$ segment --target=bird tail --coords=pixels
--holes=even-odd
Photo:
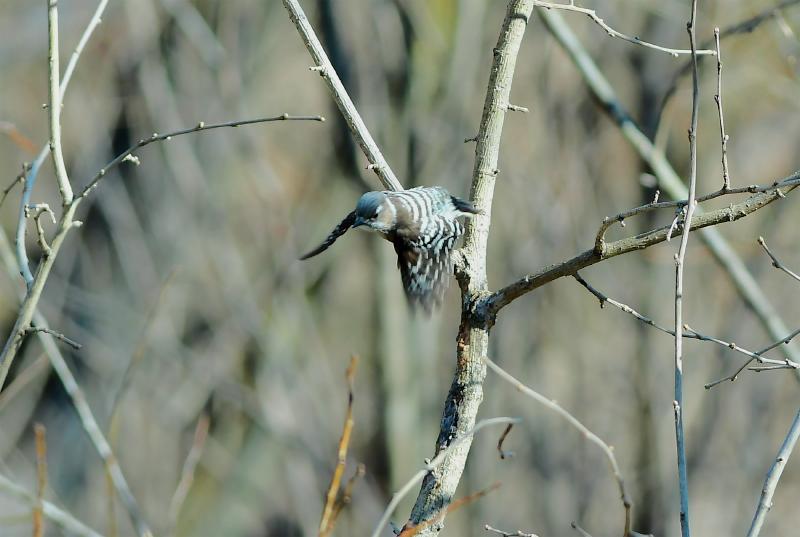
[[[305,260],[320,254],[328,248],[355,223],[356,216],[354,211],[352,211],[338,224],[323,242],[316,248],[300,257],[299,260]]]
[[[451,200],[456,209],[462,213],[469,215],[474,214],[482,214],[482,211],[476,208],[470,201],[466,201],[455,196],[451,196]]]

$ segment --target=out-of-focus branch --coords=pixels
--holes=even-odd
[[[613,88],[594,62],[584,47],[558,13],[538,10],[548,30],[567,53],[599,104],[617,125],[623,135],[653,171],[660,189],[674,199],[685,199],[687,195],[686,187],[665,156],[637,126],[616,95]],[[725,270],[742,299],[755,314],[771,338],[776,340],[785,336],[789,331],[741,259],[721,234],[716,229],[707,229],[700,232],[700,240],[709,250],[717,261]],[[781,350],[787,358],[800,363],[800,355],[794,347],[784,346]]]
[[[318,72],[324,79],[334,100],[370,164],[370,169],[374,170],[383,185],[388,189],[398,191],[403,189],[402,185],[389,166],[354,105],[323,48],[302,8],[297,0],[283,0],[283,4],[300,35],[315,64],[311,69]]]
[[[51,364],[72,401],[84,430],[105,464],[121,502],[126,509],[139,536],[151,536],[152,533],[143,517],[116,458],[100,428],[88,404],[85,396],[68,366],[64,357],[50,332],[47,321],[42,314],[37,311],[35,304],[31,305],[29,293],[20,298],[24,306],[31,309],[31,315],[37,328],[36,333]],[[10,250],[7,239],[2,229],[0,229],[0,252],[10,276],[13,276],[14,268],[13,254]],[[74,203],[69,207],[75,207]]]
[[[481,299],[479,309],[484,309],[489,316],[494,316],[504,307],[523,295],[556,279],[574,274],[586,267],[616,256],[645,249],[666,240],[671,226],[665,226],[636,236],[622,239],[606,244],[601,253],[593,249],[584,252],[571,259],[545,267]],[[710,212],[698,214],[692,218],[689,227],[691,231],[738,220],[765,207],[774,201],[785,197],[797,187],[797,176],[787,177],[788,187],[781,182],[771,190],[754,195],[736,204]],[[682,234],[684,230],[680,227],[671,234],[674,237]],[[784,329],[783,335],[789,331]]]
[[[583,14],[587,16],[605,31],[609,36],[621,39],[631,43],[662,52],[668,53],[674,57],[691,54],[692,51],[687,49],[678,49],[660,46],[643,40],[636,36],[630,36],[613,29],[598,15],[595,10],[576,6],[572,0],[569,4],[547,2],[535,0],[534,3],[535,7],[568,11]],[[716,55],[716,50],[704,49],[695,51],[701,55]]]
[[[42,514],[47,518],[70,534],[83,537],[103,537],[102,535],[90,528],[66,511],[47,501],[42,501]],[[38,501],[36,495],[32,494],[3,475],[0,475],[0,491],[7,493],[23,501],[32,507],[36,505]]]
[[[697,207],[696,196],[697,172],[697,137],[699,106],[699,89],[696,46],[696,22],[697,0],[692,0],[690,21],[687,26],[692,53],[693,77],[692,108],[689,132],[689,158],[690,162],[689,185],[686,212],[683,223],[683,231],[678,252],[675,257],[674,328],[674,398],[673,405],[674,411],[677,463],[678,485],[680,500],[680,524],[682,537],[690,537],[689,500],[688,479],[683,414],[684,416],[683,393],[683,302],[684,288],[683,284],[686,255],[691,228],[692,217]]]
[[[482,420],[464,434],[452,440],[450,444],[420,470],[393,495],[381,518],[372,533],[371,537],[379,537],[381,532],[388,522],[392,514],[401,500],[424,478],[439,468],[450,454],[465,443],[471,443],[472,439],[477,432],[486,427],[500,424],[519,423],[519,418],[501,417]],[[436,515],[443,516],[446,512],[446,503],[441,506],[441,511]],[[427,526],[416,534],[421,536],[431,526]]]
[[[437,517],[437,521],[427,526],[419,535],[430,537],[438,535],[443,525],[443,511],[454,497],[465,466],[471,443],[470,437],[456,449],[448,450],[454,439],[462,436],[473,427],[483,396],[483,384],[487,369],[482,359],[487,356],[490,325],[487,318],[475,309],[481,298],[488,294],[486,259],[493,195],[498,170],[499,150],[503,126],[508,105],[518,52],[533,9],[533,0],[510,0],[493,55],[484,107],[477,136],[471,190],[471,201],[480,212],[468,222],[457,275],[462,294],[462,311],[456,346],[456,370],[445,403],[435,450],[437,455],[445,452],[446,456],[440,466],[426,475],[408,522],[415,526]]]
[[[773,503],[772,499],[783,471],[794,448],[800,435],[800,411],[798,411],[793,420],[789,430],[770,469],[767,474],[756,511],[747,535],[747,537],[758,537],[768,512],[771,508]]]
[[[632,504],[627,495],[624,481],[612,448],[570,413],[555,401],[547,398],[521,382],[487,357],[483,361],[501,378],[512,385],[517,390],[553,411],[563,418],[580,433],[582,437],[595,444],[601,449],[608,460],[613,476],[617,484],[624,510],[624,529],[622,537],[628,537],[631,531]]]
[[[354,378],[358,360],[357,356],[353,355],[346,371],[346,379],[348,387],[348,399],[345,419],[337,450],[337,461],[326,496],[326,501],[321,518],[318,533],[319,537],[327,537],[333,531],[336,521],[336,515],[342,510],[337,508],[340,503],[338,499],[342,479],[345,470],[347,453],[354,424],[353,415],[354,385]]]

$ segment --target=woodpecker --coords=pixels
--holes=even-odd
[[[458,217],[471,217],[480,212],[469,202],[453,196],[442,186],[429,187],[419,187],[401,191],[374,191],[365,193],[358,201],[355,210],[351,212],[338,224],[321,245],[301,257],[301,261],[318,255],[329,247],[350,228],[362,227],[367,230],[379,233],[385,239],[393,243],[405,293],[412,306],[421,306],[429,314],[434,307],[439,307],[449,283],[453,267],[451,255],[455,241],[464,233],[464,227]]]

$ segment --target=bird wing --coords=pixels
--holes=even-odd
[[[338,224],[323,242],[316,248],[302,256],[298,259],[303,260],[316,256],[328,248],[355,223],[356,216],[354,211],[352,211]]]
[[[408,237],[401,234],[396,235],[392,241],[398,257],[398,264],[404,289],[407,297],[412,306],[420,306],[429,314],[436,307],[441,305],[445,292],[449,286],[452,269],[452,259],[451,255],[454,243],[459,234],[456,225],[443,227],[444,233],[440,235],[433,241],[426,243],[419,237]]]

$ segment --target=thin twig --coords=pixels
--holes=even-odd
[[[269,122],[284,121],[313,121],[324,122],[325,118],[321,116],[312,116],[306,115],[294,116],[285,113],[279,116],[242,120],[211,124],[207,124],[201,121],[194,127],[179,130],[164,134],[153,133],[149,138],[141,139],[101,168],[76,198],[81,199],[85,197],[95,189],[100,181],[106,176],[108,172],[127,160],[131,160],[136,163],[134,152],[152,143],[159,141],[168,141],[175,137],[196,132],[224,128],[234,128],[246,125]]]
[[[337,450],[337,462],[326,496],[326,501],[321,518],[319,528],[319,537],[326,537],[333,531],[336,520],[333,514],[339,512],[336,507],[342,477],[345,470],[347,453],[354,424],[353,415],[354,385],[354,377],[359,357],[352,355],[346,371],[346,379],[348,387],[348,401],[345,419]]]
[[[497,534],[501,537],[539,537],[533,533],[526,533],[519,530],[514,531],[516,532],[508,532],[498,529],[486,524],[483,529],[488,532]]]
[[[413,475],[411,479],[402,486],[398,491],[394,493],[391,500],[378,523],[371,534],[372,537],[379,537],[381,532],[388,522],[392,514],[402,499],[429,473],[442,464],[447,456],[464,442],[471,439],[476,433],[485,427],[501,424],[516,423],[520,422],[519,418],[501,417],[484,419],[479,422],[469,431],[465,434],[455,439],[431,461],[425,464],[423,468]]]
[[[683,283],[686,254],[692,217],[697,204],[695,200],[697,176],[697,147],[696,143],[698,124],[699,102],[699,87],[695,35],[697,0],[692,0],[691,9],[691,17],[687,27],[692,54],[693,66],[693,85],[691,123],[689,131],[690,159],[689,186],[688,201],[679,250],[675,257],[676,263],[674,305],[675,309],[674,340],[674,399],[673,403],[675,422],[675,430],[677,457],[678,485],[680,498],[680,524],[682,537],[690,537],[689,502],[688,480],[683,418],[684,414],[683,401],[683,300],[684,290]]]
[[[729,138],[725,131],[722,98],[722,63],[720,45],[720,31],[718,27],[714,27],[714,35],[717,63],[717,92],[714,97],[715,102],[717,106],[719,119],[721,146],[721,158],[723,178],[723,183],[722,190],[730,190],[731,184],[728,167],[727,150],[727,145]]]
[[[58,526],[62,528],[69,534],[82,537],[103,537],[102,535],[87,526],[68,512],[53,504],[47,501],[42,501],[42,511],[44,516]],[[32,494],[3,475],[0,475],[0,490],[13,496],[25,502],[33,507],[37,504],[37,499],[36,495]]]
[[[755,514],[746,537],[758,537],[768,512],[771,508],[773,504],[772,499],[783,471],[785,467],[797,441],[800,436],[800,411],[798,411],[793,420],[789,430],[783,442],[775,459],[766,476],[757,508]]]
[[[582,537],[593,537],[589,533],[574,521],[572,522],[571,523],[571,527],[578,532],[581,536]]]
[[[504,442],[511,431],[513,427],[513,424],[509,424],[503,432],[500,437],[497,444],[497,448],[499,455],[502,460],[513,457],[514,453],[511,451],[504,451],[503,446]]]
[[[34,427],[36,454],[37,486],[36,503],[33,510],[33,537],[42,537],[44,533],[43,512],[43,506],[44,496],[47,484],[47,456],[46,433],[45,428],[41,423],[36,423]]]
[[[488,367],[522,393],[555,412],[578,430],[582,437],[598,446],[602,451],[608,460],[613,476],[616,481],[624,510],[624,526],[623,537],[627,537],[631,530],[632,503],[628,497],[622,475],[615,457],[613,448],[606,443],[570,413],[556,402],[542,395],[520,381],[488,358],[483,358]]]
[[[370,169],[374,170],[380,180],[387,189],[398,191],[403,189],[402,185],[389,166],[354,105],[323,48],[302,8],[297,0],[283,0],[283,4],[302,39],[315,64],[312,70],[317,71],[324,79],[332,96],[350,129],[368,160],[370,164]]]
[[[800,282],[800,275],[794,272],[781,263],[777,257],[773,254],[766,244],[765,240],[761,236],[758,238],[758,242],[769,256],[771,258],[773,266],[778,269],[784,272],[790,276],[795,280]]]
[[[781,360],[770,359],[761,355],[780,344],[791,340],[800,330],[758,352],[750,351],[734,343],[702,334],[688,325],[684,324],[683,338],[712,342],[750,357],[734,374],[709,384],[705,385],[706,389],[710,388],[726,380],[735,380],[737,376],[755,360],[761,363],[766,363],[783,368],[800,369],[800,364],[787,359]],[[601,309],[606,304],[610,304],[627,313],[642,322],[668,335],[675,336],[674,330],[661,326],[648,317],[638,312],[626,304],[617,301],[607,296],[595,288],[576,273],[573,277],[600,301]]]
[[[31,326],[27,331],[28,335],[29,334],[40,332],[44,332],[65,343],[71,347],[76,350],[80,350],[83,345],[75,341],[61,333],[51,329],[34,326]]]
[[[0,195],[0,208],[1,208],[10,192],[16,185],[20,184],[24,184],[25,179],[25,175],[27,170],[25,165],[23,165],[23,171],[4,189]]]
[[[533,4],[537,7],[548,9],[555,9],[580,13],[589,17],[606,32],[609,36],[621,39],[631,43],[667,53],[674,57],[684,54],[691,54],[692,50],[682,49],[677,49],[660,46],[643,40],[636,36],[629,36],[614,29],[607,25],[602,18],[598,16],[595,10],[585,8],[577,6],[572,3],[568,4],[554,3],[535,0]],[[699,50],[695,53],[703,55],[715,55],[715,50]]]
[[[173,528],[176,527],[179,515],[193,483],[196,469],[200,461],[207,440],[210,427],[210,419],[207,414],[203,414],[198,421],[195,428],[192,445],[188,452],[181,471],[181,477],[169,504],[168,516]]]

